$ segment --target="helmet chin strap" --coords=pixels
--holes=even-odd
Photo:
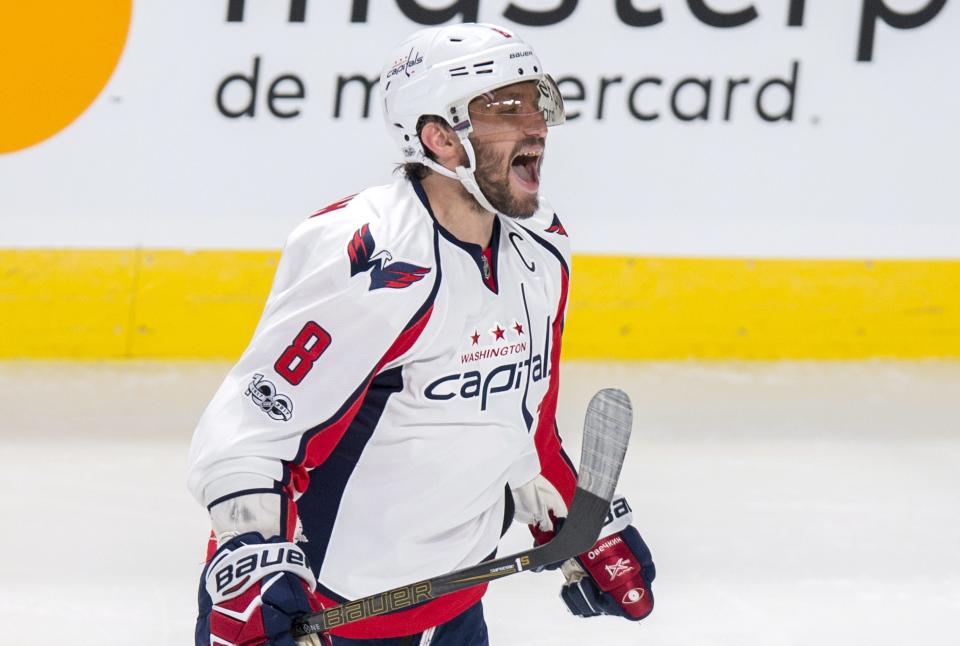
[[[424,155],[420,161],[424,165],[436,172],[446,177],[458,180],[469,194],[475,199],[482,208],[492,213],[499,212],[490,203],[480,188],[476,180],[474,172],[476,165],[475,151],[468,137],[462,135],[461,140],[468,158],[469,168],[460,165],[456,167],[455,172],[450,170]]]

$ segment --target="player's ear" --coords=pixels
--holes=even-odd
[[[446,123],[438,121],[430,121],[424,125],[420,133],[420,139],[427,153],[435,158],[437,162],[446,167],[452,169],[459,165],[464,155],[463,148],[458,136]]]

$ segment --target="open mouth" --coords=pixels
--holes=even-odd
[[[516,155],[511,162],[511,172],[515,177],[523,190],[530,193],[537,193],[540,182],[540,169],[542,162],[542,150],[531,150]]]

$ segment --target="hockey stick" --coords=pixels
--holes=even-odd
[[[588,406],[585,418],[580,468],[574,497],[565,522],[553,540],[543,546],[481,563],[477,565],[352,601],[301,617],[295,623],[290,633],[295,637],[322,632],[370,617],[394,612],[460,590],[508,576],[522,571],[541,567],[571,558],[590,549],[599,537],[619,477],[631,430],[632,412],[630,401],[624,392],[614,389],[603,389],[594,395]]]

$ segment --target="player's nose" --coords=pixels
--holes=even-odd
[[[538,136],[542,138],[546,138],[547,132],[547,125],[544,117],[542,113],[538,112],[529,116],[524,125],[524,132],[529,136]]]

